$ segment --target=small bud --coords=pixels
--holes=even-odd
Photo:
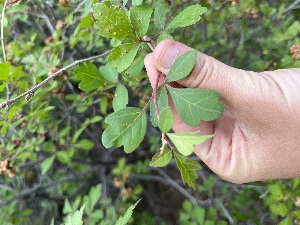
[[[28,101],[34,96],[34,93],[30,92],[32,93],[30,93],[25,96],[25,100]]]

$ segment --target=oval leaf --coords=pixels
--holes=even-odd
[[[153,8],[147,5],[141,5],[139,6],[132,6],[130,10],[130,20],[132,25],[135,30],[136,34],[139,38],[143,38],[146,34],[148,30],[152,13],[153,9]]]
[[[113,105],[114,111],[117,111],[126,108],[126,106],[128,103],[128,92],[125,86],[121,84],[119,84],[116,89],[115,94],[115,96],[113,100]]]
[[[158,122],[159,129],[160,129],[162,133],[166,133],[170,131],[173,125],[174,121],[174,117],[172,112],[170,108],[168,107],[161,111],[160,116]]]
[[[189,75],[193,69],[195,65],[197,56],[197,51],[195,50],[191,50],[181,55],[177,58],[175,60],[173,63],[171,68],[166,78],[167,81],[169,82],[176,81],[185,77]]]
[[[115,68],[111,67],[108,63],[107,65],[100,67],[100,71],[103,76],[105,80],[111,83],[117,83],[118,81],[118,72]]]
[[[150,166],[155,167],[163,167],[167,165],[171,160],[172,158],[172,151],[170,150],[164,150],[161,154],[161,152],[156,153],[153,157],[151,163],[150,161]]]
[[[108,61],[110,65],[118,70],[118,72],[122,72],[128,68],[132,63],[138,51],[139,47],[139,45],[134,43],[125,43],[127,44],[123,44],[116,47],[112,50],[108,58]]]
[[[193,5],[188,7],[181,12],[172,20],[168,26],[167,25],[166,31],[171,32],[173,32],[176,28],[189,26],[199,21],[201,17],[200,16],[207,11],[207,8],[203,7],[202,7],[199,5]]]

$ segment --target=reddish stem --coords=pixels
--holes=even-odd
[[[160,113],[158,103],[157,95],[158,85],[160,78],[162,74],[163,73],[159,72],[156,78],[155,86],[154,87],[152,96],[153,96],[155,108],[157,116],[158,118],[160,115]]]

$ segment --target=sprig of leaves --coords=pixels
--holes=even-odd
[[[123,146],[126,153],[130,153],[138,148],[145,136],[147,121],[146,110],[149,103],[143,109],[128,107],[128,91],[123,84],[118,83],[118,73],[124,74],[125,80],[136,77],[143,67],[143,61],[146,54],[139,53],[139,49],[147,49],[144,37],[149,30],[151,19],[153,14],[154,26],[161,31],[158,39],[170,38],[175,29],[192,25],[199,21],[202,15],[207,9],[198,5],[193,5],[185,9],[177,15],[167,24],[166,18],[168,9],[162,4],[158,4],[154,8],[139,1],[132,1],[132,5],[128,12],[116,6],[110,6],[106,3],[99,3],[94,5],[93,16],[95,26],[101,36],[114,39],[116,43],[108,58],[108,65],[101,67],[100,71],[92,64],[80,65],[75,72],[76,77],[82,80],[79,87],[87,91],[103,86],[107,83],[116,85],[113,103],[114,112],[104,120],[108,125],[102,136],[103,145],[107,148],[113,147],[117,148]],[[182,89],[173,87],[167,84],[184,78],[190,74],[196,62],[197,54],[196,50],[190,50],[176,59],[167,76],[164,76],[164,83],[158,90],[154,90],[150,107],[150,115],[153,126],[158,127],[162,133],[162,148],[152,159],[150,165],[156,167],[162,167],[168,164],[174,155],[176,162],[182,176],[183,182],[194,188],[196,187],[197,170],[201,168],[198,162],[187,158],[193,151],[195,145],[201,144],[213,135],[199,136],[199,132],[183,133],[174,133],[170,132],[174,123],[173,110],[177,111],[182,121],[191,126],[198,126],[201,120],[208,121],[216,119],[222,115],[224,109],[219,100],[220,95],[214,91],[188,88]],[[172,100],[176,109],[169,108],[169,96]],[[90,69],[92,75],[86,73]],[[127,1],[122,1],[125,6]]]

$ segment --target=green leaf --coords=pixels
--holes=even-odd
[[[150,166],[155,167],[163,167],[165,166],[171,161],[172,157],[172,151],[168,149],[169,150],[164,150],[161,154],[161,152],[156,153],[152,158],[152,161],[150,162]]]
[[[158,89],[157,94],[157,98],[159,111],[163,111],[164,109],[169,107],[168,102],[168,96],[167,91],[165,87],[166,86],[160,86]],[[154,101],[152,101],[150,105],[150,113],[152,125],[155,127],[158,127],[158,118],[155,107]]]
[[[136,5],[138,6],[143,4],[143,0],[132,0],[132,4],[133,6]]]
[[[179,80],[189,75],[193,69],[195,65],[197,56],[197,51],[195,50],[191,50],[181,55],[177,58],[176,58],[171,67],[166,78],[166,81],[170,82]]]
[[[57,157],[59,160],[60,161],[65,164],[70,162],[70,157],[67,152],[63,151],[59,151],[58,153],[57,151]]]
[[[0,80],[5,81],[9,81],[9,75],[10,67],[10,63],[8,62],[4,63],[0,63]]]
[[[186,183],[195,190],[196,188],[196,180],[198,177],[197,170],[201,169],[201,168],[200,164],[196,161],[188,158],[176,152],[174,152],[175,160],[176,158],[176,163],[180,171],[182,179],[184,184],[186,184]]]
[[[183,133],[168,133],[167,135],[174,144],[176,147],[176,148],[182,155],[187,156],[193,153],[194,147],[196,145],[202,144],[204,142],[208,139],[212,137],[213,137],[213,135],[197,136],[198,132],[185,132]]]
[[[218,101],[220,96],[217,92],[210,90],[186,88],[185,89],[181,88],[175,88],[168,86],[168,90],[174,103],[176,109],[182,121],[187,124],[191,126],[198,126],[201,120],[208,121],[214,120],[218,118],[223,115],[224,109],[224,105]]]
[[[176,28],[189,26],[199,21],[201,17],[200,16],[207,11],[207,8],[203,7],[202,7],[199,5],[193,5],[188,7],[179,13],[168,25],[166,29],[166,31],[171,32],[173,32]]]
[[[136,149],[140,144],[145,136],[147,121],[146,113],[140,109],[136,108],[126,108],[115,112],[110,115],[106,117],[105,122],[109,125],[105,130],[102,136],[102,140],[103,144],[106,148],[115,147],[119,147],[124,145],[124,150],[126,153],[130,153]]]
[[[100,71],[103,76],[105,80],[111,83],[117,83],[118,81],[118,74],[119,74],[117,70],[109,65],[110,64],[106,64],[105,66],[100,67]]]
[[[76,78],[76,79],[81,80],[81,82],[78,87],[84,91],[90,91],[96,89],[100,87],[104,84],[104,79],[102,75],[99,70],[93,63],[88,62],[84,64],[80,64],[74,71],[74,74]]]
[[[144,59],[146,55],[144,52],[140,52],[135,59],[131,65],[128,69],[129,78],[133,79],[138,77],[141,73],[144,67]]]
[[[66,197],[65,201],[63,211],[64,214],[71,213],[74,211],[71,205],[70,204],[68,199]]]
[[[174,121],[174,117],[172,112],[170,108],[169,107],[164,109],[160,112],[160,115],[158,121],[158,126],[162,133],[166,133],[170,131],[173,125]]]
[[[133,43],[125,43],[127,44],[123,44],[116,47],[112,50],[108,58],[108,61],[111,66],[115,68],[120,72],[122,72],[128,68],[132,63],[137,53],[139,48],[139,44]]]
[[[152,13],[153,9],[153,8],[147,5],[141,5],[139,6],[132,6],[130,10],[130,20],[132,25],[135,30],[136,34],[139,38],[143,38],[146,34],[148,30]]]
[[[270,206],[270,209],[273,214],[278,215],[282,217],[286,216],[286,215],[288,211],[288,209],[285,203],[282,202],[277,204],[276,203]]]
[[[288,216],[279,223],[278,225],[293,225],[293,219],[291,215]]]
[[[113,101],[113,107],[114,111],[117,111],[126,108],[126,106],[128,103],[128,92],[125,86],[121,84],[119,84],[116,88],[116,89]]]
[[[102,191],[102,187],[101,184],[99,184],[96,186],[91,188],[90,192],[89,193],[90,210],[90,211],[94,211],[93,210],[97,202],[99,201],[102,194],[101,191]]]
[[[167,7],[164,6],[166,5],[160,4],[159,4],[155,7],[154,12],[154,23],[155,27],[156,27],[161,30],[164,28],[166,21],[166,14],[168,11]]]
[[[133,211],[134,209],[141,199],[139,200],[135,203],[136,204],[130,206],[125,213],[125,214],[118,219],[115,225],[126,225],[131,217],[133,213]]]
[[[85,150],[89,150],[93,148],[95,144],[94,143],[94,142],[87,139],[82,139],[84,140],[80,140],[75,146],[78,148]]]
[[[41,166],[42,170],[42,174],[45,174],[51,167],[55,159],[55,155],[54,155],[50,157],[49,157],[42,162]]]
[[[96,21],[95,24],[96,29],[99,29],[101,37],[102,36],[108,38],[114,38],[114,37],[120,40],[135,40],[137,39],[134,34],[129,20],[125,12],[121,9],[117,7],[113,6],[108,6],[102,3],[99,3],[94,5],[93,15]]]
[[[83,218],[83,211],[85,207],[85,203],[80,209],[81,210],[78,210],[73,213],[69,214],[67,218],[67,223],[66,221],[65,225],[83,225],[82,216]]]

